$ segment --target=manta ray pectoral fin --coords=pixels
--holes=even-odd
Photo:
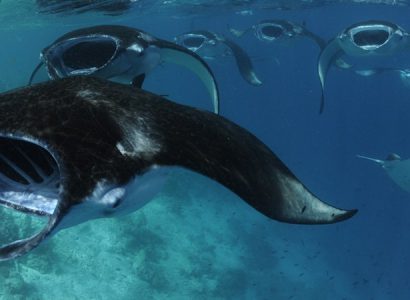
[[[343,53],[343,51],[339,44],[339,39],[332,39],[326,46],[322,51],[319,57],[318,64],[318,73],[321,85],[321,92],[320,113],[322,113],[324,109],[324,94],[325,78],[330,67]]]
[[[32,73],[29,79],[28,85],[30,86],[31,85],[34,78],[36,74],[43,65],[44,64],[42,60],[35,68]]]
[[[305,224],[324,224],[333,223],[345,220],[351,217],[357,213],[357,209],[351,210],[343,210],[332,206],[320,200],[306,189],[300,181],[293,176],[284,175],[284,177],[280,179],[283,185],[283,191],[282,191],[287,199],[281,203],[279,207],[275,208],[278,213],[279,220],[290,223]]]
[[[301,224],[321,224],[337,222],[348,218],[355,214],[356,210],[341,210],[322,202],[307,189],[266,145],[246,130],[224,118],[207,112],[178,107],[171,103],[167,115],[162,115],[156,126],[162,131],[164,151],[158,155],[158,165],[178,165],[202,174],[222,184],[264,215],[278,221]]]
[[[131,82],[132,86],[139,88],[142,88],[142,86],[146,77],[146,75],[145,74],[141,74],[133,78],[132,83]]]
[[[219,93],[216,81],[214,76],[211,70],[204,60],[199,56],[195,53],[183,47],[169,42],[162,41],[156,45],[160,48],[161,58],[166,62],[177,64],[183,66],[187,68],[196,74],[201,80],[207,89],[212,99],[214,111],[217,115],[219,112]]]
[[[262,81],[258,78],[254,71],[251,60],[246,52],[238,45],[230,39],[225,38],[218,40],[223,43],[230,48],[234,56],[241,75],[247,82],[255,86],[259,86],[262,85]]]

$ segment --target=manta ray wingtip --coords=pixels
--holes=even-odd
[[[339,215],[335,217],[334,222],[338,222],[343,221],[349,219],[358,213],[358,209],[353,209],[351,210],[347,210],[342,213]]]

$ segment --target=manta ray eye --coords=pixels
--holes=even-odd
[[[353,37],[353,42],[358,46],[377,46],[382,45],[388,40],[389,36],[389,32],[385,30],[377,29],[379,30],[368,30],[360,31],[354,34]]]
[[[117,207],[121,204],[122,200],[122,198],[116,198],[112,206],[112,208],[116,208]]]
[[[90,41],[85,41],[74,44],[63,52],[62,57],[64,63],[68,68],[77,69],[100,68],[110,61],[116,51],[117,47],[114,41],[106,39],[108,40]]]
[[[261,28],[261,30],[262,34],[268,37],[278,38],[279,37],[283,34],[283,28],[279,26],[271,25],[266,25]]]
[[[100,201],[103,204],[108,208],[117,208],[122,202],[125,193],[125,189],[122,187],[118,187],[110,189],[109,190],[105,192]]]

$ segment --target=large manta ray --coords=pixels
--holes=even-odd
[[[321,53],[318,62],[318,72],[322,90],[320,108],[320,114],[324,109],[324,95],[325,79],[328,72],[333,63],[338,61],[343,56],[359,57],[370,56],[390,56],[410,49],[410,44],[409,33],[399,26],[390,22],[379,20],[370,20],[351,25],[344,30],[328,43]],[[358,74],[367,76],[378,71],[374,70],[363,70],[358,72]]]
[[[32,237],[15,241],[0,248],[0,260],[11,259],[26,254],[52,233],[94,218],[105,217],[134,211],[140,207],[156,193],[173,167],[181,167],[204,175],[225,186],[267,217],[283,222],[303,224],[319,224],[332,223],[344,220],[355,214],[356,210],[345,211],[331,206],[321,201],[308,190],[268,147],[249,132],[228,120],[213,113],[178,104],[140,89],[89,76],[80,76],[61,79],[19,89],[0,95],[0,204],[25,213],[46,216],[50,219],[44,229]]]
[[[70,76],[87,75],[98,77],[136,86],[141,87],[146,76],[163,61],[183,66],[196,74],[206,87],[212,99],[215,113],[219,113],[219,93],[215,78],[211,70],[203,59],[195,53],[177,44],[157,38],[146,32],[132,27],[117,25],[99,25],[79,29],[69,32],[60,37],[51,44],[42,50],[40,55],[41,61],[33,71],[29,80],[29,86],[38,71],[44,64],[51,79],[61,78]]]

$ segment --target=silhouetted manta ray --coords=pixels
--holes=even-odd
[[[219,93],[215,78],[211,70],[203,59],[193,52],[174,43],[157,38],[144,31],[126,26],[114,25],[100,25],[78,29],[65,34],[56,40],[50,45],[42,50],[40,55],[41,61],[34,70],[29,80],[30,85],[41,66],[45,64],[49,77],[53,79],[81,75],[89,75],[112,80],[141,87],[146,75],[162,62],[169,62],[183,66],[194,72],[202,80],[212,99],[215,113],[219,113]]]
[[[376,159],[360,155],[357,155],[357,157],[362,158],[373,161],[381,166],[392,180],[405,191],[410,192],[410,159],[402,160],[400,156],[396,154],[392,153],[393,154],[389,154],[385,160]]]
[[[321,201],[311,193],[275,155],[270,149],[249,132],[228,120],[213,113],[174,103],[154,94],[132,87],[89,76],[70,77],[16,90],[0,95],[0,203],[20,211],[50,217],[47,226],[39,233],[29,238],[16,241],[0,248],[0,260],[12,259],[28,252],[48,236],[60,229],[70,227],[90,219],[135,211],[150,199],[160,187],[172,167],[181,167],[204,175],[225,186],[267,217],[283,222],[305,224],[322,224],[342,221],[354,215],[356,210],[347,211],[335,208]]]
[[[344,55],[354,56],[358,57],[363,56],[392,55],[400,51],[406,50],[410,50],[410,43],[409,34],[403,29],[397,25],[389,22],[376,20],[371,20],[354,24],[346,29],[329,42],[321,52],[318,63],[318,72],[321,84],[322,92],[320,107],[320,113],[322,113],[324,108],[324,93],[325,79],[330,66]]]
[[[195,30],[176,36],[175,41],[179,44],[198,54],[205,59],[208,58],[214,58],[222,53],[225,54],[228,47],[230,53],[232,53],[236,61],[241,76],[250,84],[256,86],[260,86],[262,83],[255,73],[251,60],[246,52],[237,44],[231,40],[220,34],[204,30]],[[223,46],[221,50],[221,45]]]

